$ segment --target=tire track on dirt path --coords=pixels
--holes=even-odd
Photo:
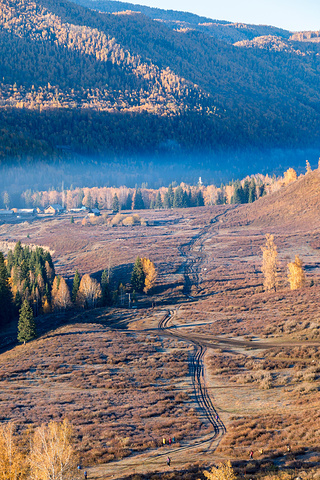
[[[191,290],[192,286],[196,286],[199,294],[201,287],[200,289],[201,277],[201,266],[204,260],[205,256],[203,253],[203,246],[205,238],[209,232],[212,236],[216,234],[212,231],[212,227],[217,221],[221,217],[227,214],[228,211],[235,208],[233,205],[221,213],[218,214],[212,218],[208,224],[201,228],[201,229],[197,234],[193,236],[189,242],[182,244],[178,247],[179,254],[185,259],[182,265],[184,278],[184,284],[183,293],[187,298],[191,299]],[[195,253],[195,246],[199,249]]]
[[[213,443],[223,436],[226,431],[225,426],[220,418],[209,394],[204,377],[204,364],[203,359],[208,348],[196,340],[193,340],[191,336],[187,338],[175,333],[170,329],[168,324],[172,318],[172,314],[170,312],[159,321],[158,327],[160,331],[175,338],[191,343],[194,347],[194,351],[190,361],[190,370],[195,397],[200,409],[209,422],[213,427],[214,433],[210,440],[210,445],[208,448],[210,449]]]

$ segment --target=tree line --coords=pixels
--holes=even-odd
[[[117,287],[113,288],[110,281],[111,271],[107,268],[102,273],[100,282],[86,273],[82,276],[76,271],[70,288],[62,276],[55,274],[54,266],[50,253],[39,246],[32,250],[27,246],[23,247],[19,240],[13,250],[9,250],[6,260],[0,251],[0,330],[11,321],[18,317],[18,341],[24,343],[33,339],[37,336],[35,319],[38,315],[64,311],[74,308],[89,309],[100,306],[124,305],[124,297],[127,292],[127,288],[120,281]],[[129,291],[134,302],[136,293],[149,293],[156,283],[157,271],[155,265],[150,259],[138,257],[134,265]]]
[[[185,183],[178,184],[174,180],[169,186],[156,189],[149,188],[147,183],[143,183],[141,187],[132,188],[124,186],[118,187],[94,187],[72,188],[59,190],[53,188],[42,191],[34,191],[30,189],[23,191],[20,197],[20,205],[26,208],[46,207],[51,204],[62,204],[68,209],[81,207],[107,209],[116,212],[123,210],[157,209],[166,208],[185,208],[201,206],[240,203],[251,203],[263,196],[273,192],[297,179],[296,171],[291,168],[281,177],[258,174],[239,180],[233,180],[228,183],[219,186],[198,184],[199,185],[189,185]],[[3,208],[10,208],[14,206],[9,193],[5,190],[0,193]]]

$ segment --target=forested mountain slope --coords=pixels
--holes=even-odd
[[[290,38],[290,32],[286,30],[271,26],[263,25],[251,25],[240,23],[236,23],[199,16],[191,13],[171,10],[166,10],[128,3],[119,1],[107,0],[75,0],[76,3],[98,11],[110,13],[129,11],[139,12],[153,19],[163,22],[168,26],[176,30],[183,29],[188,29],[200,31],[224,41],[231,43],[243,40],[249,40],[255,37],[265,35],[274,35],[286,38]]]
[[[282,34],[271,27],[257,27],[257,32],[269,34],[232,45],[198,30],[182,29],[176,30],[143,14],[131,12],[111,14],[98,12],[65,0],[0,0],[0,61],[1,67],[0,102],[1,128],[0,135],[0,159],[13,155],[53,153],[61,146],[84,153],[160,151],[167,149],[198,150],[255,147],[277,147],[318,146],[320,142],[320,44],[314,43],[289,40],[289,31]]]

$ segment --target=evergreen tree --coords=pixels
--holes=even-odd
[[[135,192],[133,203],[133,209],[135,210],[144,209],[145,207],[144,202],[142,196],[141,189],[137,189]]]
[[[175,189],[173,199],[173,208],[182,208],[183,206],[183,190],[181,186],[179,186]]]
[[[131,210],[133,205],[132,204],[132,196],[130,192],[129,192],[127,197],[124,209],[127,210]]]
[[[79,270],[76,270],[75,275],[73,280],[72,293],[71,298],[73,303],[77,302],[76,301],[77,296],[80,284],[81,278],[80,280],[80,275],[78,271]]]
[[[18,341],[21,343],[25,343],[35,338],[36,336],[36,328],[33,315],[33,312],[27,300],[24,301],[20,310],[19,320],[18,325]]]
[[[71,216],[70,223],[73,224],[74,224],[74,218],[75,217]]]
[[[158,191],[156,198],[155,204],[155,208],[157,209],[161,209],[163,206],[161,195],[160,191]]]
[[[173,189],[171,184],[170,184],[167,191],[164,196],[164,207],[167,208],[171,208],[173,207],[174,193]]]
[[[102,272],[101,281],[102,299],[102,303],[104,306],[111,305],[112,301],[112,296],[109,283],[109,277],[108,272],[106,269]]]
[[[249,199],[250,185],[249,180],[245,180],[243,187],[242,194],[242,203],[249,203]]]
[[[237,180],[234,184],[234,192],[233,199],[232,203],[236,204],[240,204],[243,203],[243,190],[241,184],[239,180]]]
[[[13,303],[11,289],[10,290],[8,275],[2,252],[0,252],[0,326],[3,325],[12,319],[13,315]]]
[[[196,195],[195,200],[195,205],[198,206],[204,206],[204,200],[203,195],[201,190],[199,190]]]
[[[134,265],[132,274],[131,279],[131,283],[133,290],[140,292],[142,292],[144,288],[145,284],[145,273],[144,273],[142,261],[140,257],[137,257],[137,258]]]
[[[256,199],[257,198],[256,191],[256,185],[255,180],[256,179],[252,178],[249,186],[249,190],[248,203],[253,203]]]
[[[119,200],[117,195],[115,192],[112,203],[112,208],[113,212],[119,212],[120,208]]]

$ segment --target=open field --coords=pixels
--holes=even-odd
[[[320,173],[315,171],[276,193],[247,206],[222,206],[177,210],[147,211],[139,214],[154,222],[153,226],[111,227],[104,225],[81,226],[81,217],[72,225],[67,218],[59,217],[43,221],[0,226],[1,241],[45,245],[52,251],[57,273],[71,279],[76,269],[96,276],[111,263],[114,283],[128,283],[136,255],[149,257],[157,265],[159,276],[152,295],[139,297],[136,309],[127,310],[128,305],[38,318],[43,334],[37,341],[5,351],[0,357],[0,399],[2,420],[13,418],[22,426],[67,416],[75,426],[75,442],[83,462],[90,465],[89,478],[121,478],[125,475],[184,469],[194,463],[207,464],[224,459],[248,462],[250,449],[255,452],[247,471],[250,477],[261,468],[287,467],[320,469],[319,433],[320,429],[320,336],[319,303],[320,299],[319,206]],[[262,249],[267,232],[274,234],[280,261],[277,292],[263,292],[261,267]],[[287,264],[298,253],[305,263],[306,285],[300,290],[290,291],[287,279]],[[162,446],[162,437],[175,437],[175,444]],[[170,454],[172,467],[165,467],[165,457]]]

